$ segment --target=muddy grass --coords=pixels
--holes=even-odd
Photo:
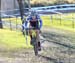
[[[68,32],[66,31],[59,30],[48,28],[46,29],[45,27],[42,31],[42,36],[44,37],[42,41],[41,39],[42,43],[42,51],[38,53],[40,54],[37,56],[34,55],[34,53],[33,49],[24,49],[26,48],[18,49],[13,50],[15,51],[4,49],[5,48],[0,48],[0,63],[75,63],[75,42],[74,44],[75,38],[74,40],[75,36],[75,33]]]

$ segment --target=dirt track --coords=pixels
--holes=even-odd
[[[14,51],[10,51],[3,49],[3,51],[0,47],[0,63],[75,63],[75,48],[74,44],[75,46],[74,39],[75,38],[74,34],[73,34],[69,32],[66,33],[66,31],[59,30],[47,28],[48,29],[44,28],[42,31],[42,36],[44,37],[42,41],[41,39],[42,45],[42,52],[38,54],[40,55],[36,56],[35,57],[33,49],[24,49],[24,48],[20,50],[21,49],[18,49]]]

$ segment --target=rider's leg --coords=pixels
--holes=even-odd
[[[33,31],[29,30],[30,39],[30,43],[32,46],[32,40],[31,42],[32,38],[32,32]]]
[[[31,46],[32,44],[32,30],[29,30],[30,42]],[[33,26],[29,25],[29,29],[30,28]]]
[[[37,34],[38,41],[40,41],[39,32],[39,30],[36,30],[36,34]]]

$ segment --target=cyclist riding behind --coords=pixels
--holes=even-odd
[[[26,18],[26,20],[23,25],[25,30],[26,28],[27,30],[28,26],[27,28],[28,24],[29,23],[29,28],[35,28],[35,30],[37,34],[38,35],[39,35],[41,27],[42,27],[42,21],[40,17],[36,12],[37,11],[32,10],[34,11],[31,11],[30,15]],[[38,46],[39,50],[41,50],[40,39],[38,36]],[[33,31],[29,30],[29,34],[31,39],[32,40],[32,32]],[[31,42],[30,40],[30,42],[32,46],[32,41]]]

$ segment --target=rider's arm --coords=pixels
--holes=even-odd
[[[38,14],[38,19],[40,23],[40,28],[41,28],[43,24],[42,21],[42,20]]]
[[[42,20],[40,18],[39,22],[40,20],[40,29],[42,26]]]
[[[27,17],[23,25],[24,29],[26,29],[29,21],[30,19],[31,18]]]

